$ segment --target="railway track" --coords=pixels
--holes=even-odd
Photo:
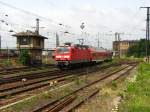
[[[13,75],[15,76],[10,75],[3,77],[0,78],[0,85],[3,84],[15,82],[20,81],[25,78],[25,79],[29,80],[37,78],[39,78],[49,75],[47,76],[52,75],[56,75],[54,74],[58,75],[58,71],[61,75],[62,74],[67,71],[54,70],[52,71],[46,71],[31,73],[19,75]],[[110,64],[112,65],[107,65],[100,68],[103,69],[113,66],[117,66],[121,64]],[[74,70],[76,72],[83,70],[87,69],[88,67],[87,68]],[[66,72],[70,72],[73,70],[70,70]]]
[[[39,78],[49,75],[49,74],[52,75],[56,73],[57,75],[57,72],[63,73],[63,72],[57,69],[53,69],[55,70],[47,70],[43,71],[45,70],[37,72],[33,72],[18,74],[13,74],[9,75],[11,74],[5,75],[0,74],[0,85],[3,84],[15,82],[20,81],[23,79],[27,79],[30,80],[35,78]],[[104,69],[112,66],[117,66],[122,64],[118,63],[120,64],[116,63],[118,64],[112,64],[100,67],[102,68],[100,69]],[[31,71],[29,69],[25,68],[27,71]],[[46,65],[51,67],[53,65]],[[89,68],[87,67],[83,69]],[[17,72],[21,72],[23,71],[19,71]]]
[[[71,105],[72,106],[66,107],[68,108],[63,107],[61,107],[65,109],[62,109],[61,108],[62,112],[69,112],[74,110],[78,107],[83,103],[86,101],[88,100],[86,99],[88,99],[92,96],[89,97],[88,95],[86,98],[76,103]],[[113,79],[111,80],[110,81],[110,82],[118,80],[122,77],[126,75],[128,75],[128,73],[135,67],[133,64],[133,66],[126,69],[125,72],[123,69],[124,72],[119,75]],[[94,93],[91,94],[96,95]],[[52,112],[50,111],[49,111],[47,112]],[[102,81],[101,79],[100,81]],[[56,110],[55,112],[57,112]],[[105,80],[105,79],[104,78],[104,80]],[[96,81],[96,83],[97,83],[97,82]],[[98,90],[97,89],[97,91],[98,91]],[[96,94],[97,94],[97,93],[96,92]]]
[[[25,71],[31,68],[29,67],[20,67],[16,68],[4,68],[0,70],[0,74],[4,75],[7,74],[16,72],[21,71]]]
[[[62,74],[66,72],[72,72],[73,70],[62,71],[57,69],[55,70],[48,70],[40,72],[36,72],[34,73],[35,72],[31,73],[23,74],[19,75],[21,74],[17,75],[19,74],[15,75],[17,74],[13,75],[8,75],[6,76],[5,74],[4,78],[1,74],[0,81],[0,85],[3,84],[15,82],[20,81],[25,78],[26,79],[31,80],[32,79],[39,78],[49,75],[58,75],[58,71],[60,75],[61,74]],[[80,71],[84,69],[78,69],[73,71],[78,71],[79,70]],[[106,68],[108,67],[104,67],[102,68]]]
[[[56,67],[53,65],[47,65],[43,66],[39,66],[37,67],[38,66],[33,67],[35,66],[31,67],[26,67],[28,66],[24,67],[12,68],[4,68],[0,70],[0,74],[1,76],[4,75],[13,74],[17,73],[24,72],[32,71],[41,69],[41,67],[43,67],[47,68],[45,67],[49,68]]]
[[[10,88],[5,88],[7,89],[3,90],[2,91],[0,94],[0,98],[1,98],[14,95],[20,93],[26,92],[32,90],[42,87],[47,86],[49,86],[49,82],[45,82],[45,81],[57,79],[58,82],[60,82],[66,79],[59,79],[62,78],[67,75],[62,75],[60,76],[56,76],[44,79],[45,80],[41,80],[37,82],[33,82],[33,84],[29,85],[31,84],[26,84],[22,86]]]
[[[72,74],[79,76],[83,75],[87,73],[87,71],[85,70],[78,70],[76,71],[62,72],[58,72],[54,71],[56,72],[51,72],[51,74],[53,73],[53,74],[55,73],[55,75],[51,75],[48,74],[48,77],[47,75],[43,75],[38,78],[37,74],[36,77],[36,79],[32,79],[26,82],[19,81],[19,82],[14,83],[10,83],[1,85],[0,90],[0,98],[5,97],[12,95],[19,94],[17,93],[25,92],[30,90],[35,89],[46,86],[49,86],[49,82],[47,81],[53,80],[57,80],[57,82],[59,82],[65,80],[67,76],[70,76],[71,78]],[[91,70],[90,72],[89,70],[88,73],[96,72],[96,70]]]
[[[44,71],[36,73],[30,73],[21,75],[11,76],[10,74],[10,77],[0,78],[0,85],[3,84],[15,82],[20,81],[25,78],[25,79],[29,80],[42,77],[50,75],[54,75],[56,73],[60,72],[61,74],[60,70],[56,70],[52,71],[48,71],[42,72]]]
[[[20,94],[27,93],[25,96],[28,96],[29,98],[28,93],[26,92],[30,91],[34,91],[34,89],[37,93],[37,89],[41,88],[45,88],[45,92],[49,87],[49,82],[47,81],[57,80],[60,86],[63,82],[63,84],[68,83],[71,81],[70,78],[75,75],[82,76],[80,75],[85,75],[87,72],[87,71],[82,69],[82,71],[74,71],[70,73],[70,71],[68,74],[57,76],[50,76],[42,78],[36,79],[30,80],[32,81],[21,83],[23,82],[18,83],[13,85],[13,84],[2,86],[1,85],[0,92],[1,90],[0,97],[3,98],[9,96],[11,98],[10,96],[15,95],[15,98],[9,99],[4,100],[2,104],[1,102],[1,106],[6,104],[11,103],[20,99]],[[95,69],[92,70],[87,73],[90,73],[98,71],[96,67]],[[109,69],[112,67],[110,65],[109,68],[106,69]],[[101,70],[101,71],[105,70],[106,68],[105,67],[102,68],[105,68],[105,69]],[[74,75],[71,76],[71,74],[73,74],[74,72]],[[107,72],[109,72],[108,70]],[[68,80],[69,78],[69,82]]]
[[[111,73],[107,74],[107,75],[100,78],[76,90],[75,90],[69,94],[67,94],[67,95],[60,98],[54,101],[49,103],[45,103],[45,105],[41,105],[41,107],[37,107],[36,109],[32,110],[32,112],[57,112],[61,110],[67,106],[65,105],[68,105],[75,100],[75,97],[71,98],[69,98],[73,95],[77,96],[76,95],[80,92],[81,93],[84,89],[89,88],[93,85],[108,78],[109,77],[110,77],[116,74],[120,73],[117,77],[112,80],[112,81],[118,79],[122,76],[126,74],[134,68],[136,66],[128,66],[126,67],[125,67],[121,69]],[[64,109],[66,110],[61,112],[69,112],[78,106],[85,101],[83,100],[84,101],[80,101],[74,105],[73,105],[70,107],[66,109]],[[92,96],[98,92],[98,90],[94,90],[96,91],[93,91],[85,98],[84,99],[88,98]]]
[[[32,86],[26,87],[28,88],[24,87],[26,88],[22,87],[22,84],[21,86],[14,89],[13,87],[10,87],[10,91],[9,88],[5,88],[4,90],[0,89],[0,91],[3,91],[3,94],[1,94],[2,97],[11,95],[12,93],[12,95],[15,94],[24,92],[35,89],[45,86],[49,86],[49,83],[48,82],[44,83],[39,79],[39,81],[41,83],[36,83],[34,82],[38,82],[38,80],[32,80],[33,82],[24,83],[24,86],[30,85]],[[61,82],[65,81],[65,77],[63,75],[62,78],[60,74],[60,77],[56,77],[54,76],[48,79],[48,77],[44,77],[46,78],[44,79],[41,78],[41,79],[46,81],[47,80],[57,79],[59,83],[60,82],[63,81]],[[95,69],[97,70],[93,70],[87,72],[89,73],[96,72],[100,70]],[[81,71],[84,72],[80,74],[84,74],[88,71],[83,71],[85,72]],[[79,70],[77,73],[79,74]],[[19,87],[20,89],[21,90],[18,89]],[[109,67],[111,67],[110,65]],[[104,66],[103,68],[105,68]],[[71,72],[70,74],[72,74]],[[74,72],[75,74],[75,71]],[[12,90],[14,91],[11,91]]]
[[[79,76],[80,74],[80,76],[85,74],[86,72],[87,71],[71,71],[73,72],[64,73],[66,72],[62,73],[58,73],[53,76],[51,75],[52,76],[41,77],[43,78],[34,79],[30,81],[24,82],[20,82],[12,84],[6,84],[1,86],[0,89],[0,98],[5,97],[12,95],[13,95],[24,92],[28,91],[42,87],[47,86],[49,86],[49,82],[47,81],[53,80],[57,80],[57,82],[60,82],[65,80],[66,78],[66,77],[70,76],[68,77],[73,77],[72,73],[73,75],[76,72],[79,74],[75,74]],[[94,71],[90,71],[88,72],[92,72]]]

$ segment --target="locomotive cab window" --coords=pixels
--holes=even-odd
[[[57,48],[57,53],[59,54],[63,54],[70,53],[70,49],[66,47],[61,47]]]

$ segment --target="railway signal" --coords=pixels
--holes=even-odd
[[[80,26],[81,29],[83,30],[85,28],[84,21]]]

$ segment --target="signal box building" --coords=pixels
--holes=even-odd
[[[19,50],[23,49],[27,49],[29,50],[30,60],[30,64],[38,64],[42,63],[42,51],[44,48],[44,39],[48,39],[47,38],[41,35],[39,35],[39,33],[35,31],[36,32],[33,32],[28,30],[25,32],[20,32],[13,35],[13,36],[17,37],[17,47]]]

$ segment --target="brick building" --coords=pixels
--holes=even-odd
[[[138,40],[124,40],[120,41],[114,41],[113,44],[113,51],[115,52],[115,56],[120,56],[118,55],[123,56],[127,55],[127,52],[129,47],[134,45],[138,43]]]
[[[28,49],[29,51],[30,58],[31,62],[29,63],[33,64],[40,63],[38,64],[42,63],[42,51],[44,48],[44,39],[48,39],[47,38],[38,34],[38,33],[27,30],[26,32],[20,32],[13,35],[13,36],[17,37],[17,47],[19,50],[24,49]]]

